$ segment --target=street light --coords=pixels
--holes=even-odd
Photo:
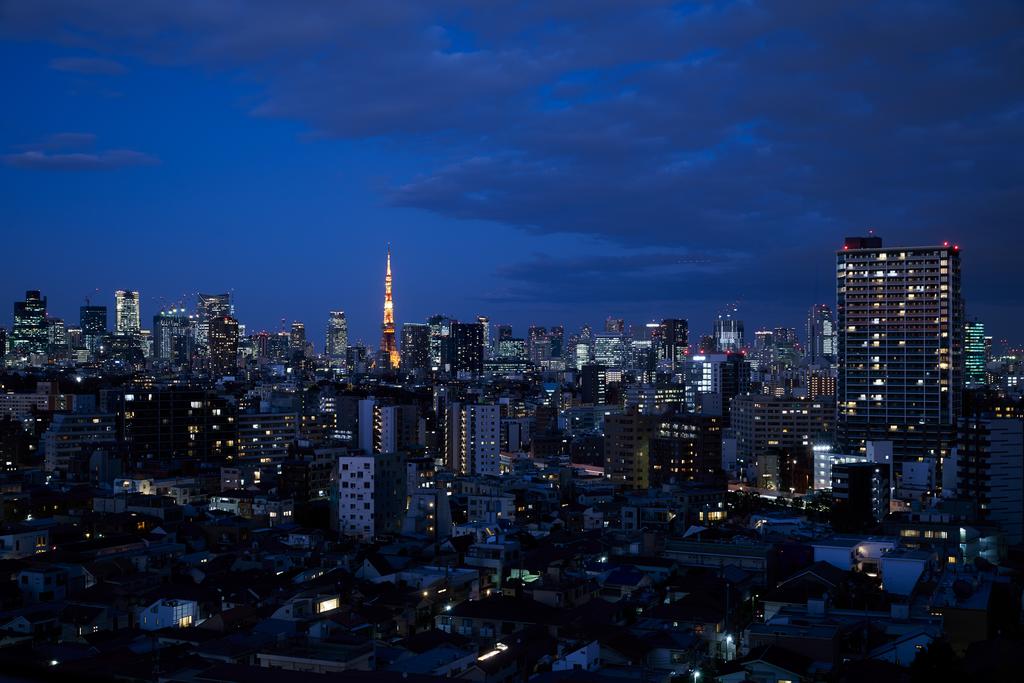
[[[694,682],[698,681],[700,677],[700,673],[699,670],[694,670],[693,673],[693,678]]]

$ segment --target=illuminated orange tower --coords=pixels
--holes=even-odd
[[[380,347],[380,362],[394,369],[399,368],[400,358],[395,339],[394,308],[392,294],[392,276],[390,258],[390,244],[387,251],[384,310],[382,329],[382,337]]]

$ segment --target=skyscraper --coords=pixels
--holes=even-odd
[[[304,323],[296,321],[291,324],[290,339],[290,348],[293,353],[304,353],[306,344],[306,335]]]
[[[138,337],[141,331],[140,316],[140,300],[138,291],[124,290],[116,290],[115,295],[115,334],[123,336]]]
[[[348,339],[347,320],[344,311],[331,311],[328,318],[325,346],[325,353],[327,357],[333,360],[344,359],[348,343]]]
[[[446,372],[450,370],[453,354],[450,343],[451,329],[455,321],[445,315],[435,315],[428,318],[430,359],[432,369]]]
[[[883,248],[879,236],[847,238],[842,249],[837,252],[838,401],[837,430],[840,453],[860,453],[868,440],[892,440],[898,487],[910,461],[915,472],[928,470],[930,482],[914,483],[934,491],[938,466],[948,450],[960,411],[963,363],[963,306],[961,290],[959,247],[947,243],[937,246]]]
[[[491,345],[490,326],[489,317],[482,315],[478,315],[476,321],[478,323],[482,325],[483,330],[484,352],[484,357],[489,357],[491,353]]]
[[[731,306],[727,311],[720,314],[715,321],[714,332],[715,347],[720,352],[738,352],[744,347],[744,322],[736,318],[736,306]]]
[[[380,350],[380,366],[391,368],[398,368],[400,364],[400,357],[396,343],[395,336],[392,290],[392,276],[390,254],[390,246],[388,246],[386,264],[385,289],[384,309]]]
[[[484,326],[480,323],[456,323],[453,328],[455,359],[454,373],[462,372],[477,375],[483,372],[484,338]]]
[[[197,345],[201,347],[207,347],[210,321],[218,317],[229,316],[233,314],[230,302],[230,295],[226,293],[220,294],[211,294],[199,293],[197,297],[197,316],[195,340]]]
[[[159,312],[153,320],[154,358],[167,361],[174,365],[181,365],[187,362],[190,355],[190,345],[191,322],[184,308],[180,309],[175,308]]]
[[[430,359],[430,326],[422,323],[406,323],[402,325],[401,356],[401,367],[407,371],[429,371],[431,366]]]
[[[238,322],[230,316],[221,316],[210,321],[208,343],[212,375],[218,376],[234,375],[237,370],[238,338]]]
[[[836,335],[835,322],[831,308],[826,304],[815,304],[810,309],[808,316],[806,334],[808,359],[812,365],[824,365],[834,363],[836,358]]]
[[[965,323],[964,340],[964,379],[967,387],[979,387],[987,384],[986,366],[988,361],[988,345],[986,340],[984,323],[974,320]]]
[[[688,345],[688,322],[684,319],[665,319],[661,321],[659,333],[661,345],[660,357],[670,362],[672,371],[685,359]]]
[[[10,342],[11,351],[25,354],[34,353],[41,354],[47,351],[49,333],[46,320],[47,316],[47,299],[37,290],[26,291],[25,301],[15,301],[14,308],[13,327]]]
[[[87,304],[80,308],[80,325],[86,348],[91,351],[95,351],[101,338],[108,333],[108,317],[107,307]]]

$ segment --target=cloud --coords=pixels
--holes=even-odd
[[[66,57],[52,59],[49,64],[50,68],[57,71],[91,75],[120,75],[128,71],[121,63],[111,59],[90,57]]]
[[[1,158],[6,165],[17,168],[28,169],[74,171],[107,170],[133,166],[146,166],[159,164],[159,159],[135,150],[117,149],[94,151],[89,149],[95,145],[96,135],[89,133],[59,133],[50,136],[41,142],[18,146],[21,151],[5,155]]]
[[[1007,236],[1016,234],[1024,200],[1024,6],[1014,0],[901,3],[865,0],[772,0],[745,2],[569,1],[555,3],[475,2],[406,3],[395,0],[212,3],[193,1],[158,4],[121,0],[37,0],[6,4],[0,32],[163,65],[197,65],[247,77],[263,89],[252,114],[298,120],[325,137],[386,140],[422,165],[414,177],[396,179],[386,196],[389,202],[459,220],[480,220],[509,225],[540,235],[571,234],[626,249],[740,251],[756,255],[730,278],[709,272],[697,281],[790,295],[805,266],[787,245],[798,245],[800,254],[826,254],[847,234],[872,226],[889,239],[910,242],[960,238],[986,291],[1016,276],[1015,266],[1003,257]],[[635,270],[623,274],[625,290],[640,295],[659,276]],[[530,296],[531,287],[506,270],[512,296]],[[583,273],[583,264],[567,264],[568,272]]]
[[[81,149],[93,146],[96,140],[96,135],[91,133],[65,132],[50,135],[41,142],[20,145],[19,149],[30,151],[54,150],[69,149]]]

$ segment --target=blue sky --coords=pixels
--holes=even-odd
[[[137,3],[125,0],[0,2],[0,68],[6,91],[0,117],[0,214],[8,257],[0,281],[0,297],[11,302],[29,288],[43,289],[53,314],[74,320],[85,296],[111,303],[114,288],[140,289],[145,315],[201,291],[234,291],[237,313],[250,330],[278,328],[281,319],[304,321],[319,346],[328,309],[346,309],[355,335],[374,343],[379,329],[385,243],[394,244],[396,316],[400,323],[442,312],[466,318],[482,313],[514,325],[597,322],[612,313],[639,323],[655,317],[688,317],[695,334],[709,329],[715,311],[737,300],[748,327],[801,324],[811,303],[834,301],[833,252],[845,236],[873,228],[891,244],[955,241],[963,246],[968,314],[982,317],[997,336],[1020,340],[1018,277],[1024,148],[1023,10],[1018,3],[718,2],[435,3],[357,2]]]

